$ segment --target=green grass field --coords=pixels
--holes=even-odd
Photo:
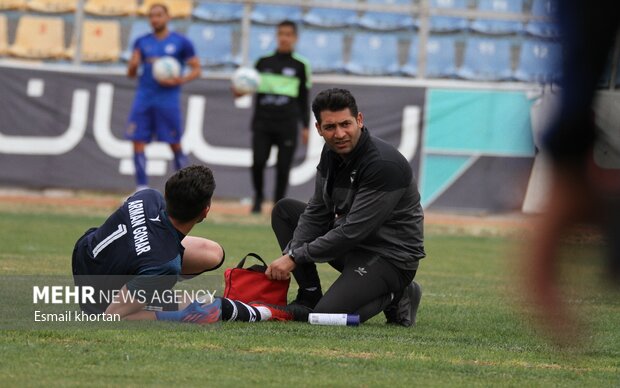
[[[588,245],[570,246],[571,259],[565,264],[566,293],[591,328],[584,342],[570,348],[557,349],[536,334],[518,308],[519,284],[514,276],[518,256],[511,253],[524,241],[499,235],[473,236],[430,226],[427,232],[426,246],[428,258],[423,261],[417,277],[424,290],[416,328],[387,327],[379,316],[359,327],[321,327],[300,323],[222,323],[213,328],[157,322],[122,323],[122,329],[0,330],[0,386],[160,385],[197,386],[286,385],[313,386],[620,386],[620,297],[600,284],[598,248]],[[70,275],[70,256],[74,242],[88,226],[100,224],[107,210],[88,215],[86,211],[6,205],[0,206],[0,275],[7,276],[29,274]],[[248,251],[256,251],[266,257],[276,258],[278,250],[266,218],[253,218],[250,223],[241,217],[229,218],[220,216],[199,226],[193,234],[217,240],[226,248],[229,267]],[[327,287],[337,274],[326,265],[321,265],[321,274]]]

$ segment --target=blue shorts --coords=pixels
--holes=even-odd
[[[126,138],[135,141],[149,143],[153,140],[165,142],[171,144],[176,144],[180,143],[182,132],[181,114],[179,106],[158,106],[151,104],[146,104],[134,103],[129,118],[126,133]]]

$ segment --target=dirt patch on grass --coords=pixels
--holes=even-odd
[[[124,202],[128,195],[98,193],[64,190],[45,190],[41,191],[0,189],[0,212],[91,215],[104,217],[108,215]],[[482,213],[476,214],[462,214],[428,211],[425,215],[425,228],[427,233],[434,234],[468,235],[479,236],[514,236],[521,237],[531,230],[537,217],[521,213],[493,214]],[[269,225],[272,204],[266,203],[263,207],[261,214],[254,214],[250,212],[251,205],[235,200],[215,199],[212,204],[208,222],[219,223],[233,223],[257,225]],[[568,239],[577,242],[600,242],[600,234],[591,227],[580,227]]]

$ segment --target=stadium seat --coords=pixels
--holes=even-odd
[[[548,18],[550,21],[531,21],[526,26],[526,32],[532,35],[547,38],[560,36],[560,28],[554,20],[557,16],[558,0],[533,0],[532,9],[532,16]]]
[[[471,24],[471,29],[478,32],[488,34],[509,34],[521,32],[524,30],[524,26],[522,22],[509,20],[489,19],[485,19],[475,19]],[[505,13],[513,13],[517,15],[523,13],[523,0],[479,0],[477,10],[490,12],[489,11]]]
[[[48,13],[58,13],[71,12],[75,11],[77,4],[77,0],[30,0],[27,4],[27,8],[34,11]]]
[[[122,52],[121,57],[122,60],[127,61],[131,58],[134,44],[137,38],[150,32],[151,32],[151,28],[149,24],[146,20],[135,20],[130,27],[129,38],[128,38],[125,50]]]
[[[242,20],[243,12],[243,4],[239,3],[220,3],[218,2],[214,3],[200,2],[193,12],[193,17],[203,20],[217,22],[229,22]]]
[[[172,18],[186,18],[192,15],[193,4],[193,0],[145,0],[139,10],[140,15],[148,15],[150,8],[153,4],[162,3],[166,5]]]
[[[194,44],[197,56],[203,66],[217,66],[230,65],[235,63],[232,52],[233,48],[233,35],[234,25],[230,24],[214,24],[192,23],[187,30],[187,36]]]
[[[426,49],[427,58],[426,67],[426,78],[439,78],[452,77],[456,76],[456,70],[455,39],[451,36],[430,36],[427,42]],[[418,75],[418,56],[419,48],[417,39],[413,39],[410,44],[407,62],[401,69],[402,73],[409,76],[414,76]]]
[[[317,73],[324,72],[340,72],[344,70],[344,63],[343,59],[344,51],[344,33],[339,30],[314,30],[306,29],[301,31],[297,47],[297,51],[309,60],[312,71]]]
[[[298,6],[288,6],[280,5],[262,4],[258,3],[254,7],[251,14],[251,19],[253,22],[265,24],[277,24],[284,20],[289,20],[297,23],[301,21],[302,17],[302,8]]]
[[[81,48],[81,60],[85,62],[116,62],[119,58],[121,49],[120,38],[120,25],[118,21],[114,20],[85,20],[83,24]],[[67,50],[67,56],[72,58],[75,54],[75,48],[72,47]]]
[[[102,16],[122,16],[135,14],[137,10],[137,0],[88,0],[85,4],[84,9],[86,13]]]
[[[272,26],[267,26],[255,25],[253,24],[250,31],[249,56],[250,63],[255,63],[260,57],[271,54],[275,51],[277,45],[276,42],[276,28]]]
[[[64,20],[59,17],[42,17],[23,15],[19,20],[14,44],[9,49],[9,53],[14,56],[33,59],[56,59],[64,57],[65,52],[64,45]]]
[[[492,81],[507,80],[512,78],[511,61],[511,44],[508,40],[493,38],[475,38],[471,37],[466,41],[463,65],[457,70],[457,75],[465,79],[481,81]]]
[[[4,55],[7,53],[8,47],[7,21],[6,17],[4,14],[0,14],[0,55]]]
[[[26,0],[0,0],[0,10],[22,9],[26,8]]]
[[[359,32],[354,35],[352,43],[350,60],[345,65],[345,69],[351,73],[365,75],[385,75],[394,74],[399,71],[399,65],[398,38],[394,34]]]
[[[303,21],[310,25],[331,28],[336,28],[352,26],[356,25],[358,21],[357,11],[350,9],[322,8],[323,7],[311,7],[303,17]],[[343,4],[356,4],[358,0],[338,0],[338,3]]]
[[[561,45],[558,43],[533,39],[524,41],[521,47],[518,63],[515,72],[515,78],[520,81],[546,83],[558,82],[560,77],[561,53]]]
[[[456,32],[466,30],[469,23],[467,18],[446,16],[430,16],[430,30],[434,32]],[[431,8],[449,8],[461,10],[464,10],[468,8],[467,0],[431,0],[430,4]]]
[[[408,14],[388,12],[368,11],[359,18],[359,25],[364,28],[381,31],[397,30],[402,29],[411,29],[415,27],[415,21],[413,17]],[[367,0],[366,4],[385,5],[410,5],[412,4],[411,0]]]

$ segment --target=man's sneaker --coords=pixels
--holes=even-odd
[[[295,305],[299,305],[312,310],[323,296],[321,289],[319,287],[314,291],[308,291],[303,289],[299,289],[296,298],[288,306]]]
[[[401,297],[392,301],[384,311],[388,324],[395,324],[407,327],[415,325],[417,312],[420,302],[422,294],[422,290],[420,285],[414,281],[405,288]]]
[[[197,301],[192,302],[189,306],[184,309],[183,314],[182,322],[196,323],[201,324],[208,324],[218,322],[221,318],[221,299],[218,298],[213,302],[209,304],[202,304]]]
[[[250,302],[250,306],[257,308],[263,307],[268,309],[272,316],[267,320],[286,321],[292,321],[307,322],[309,314],[312,310],[302,305],[291,305],[291,304],[284,306],[275,305],[257,302]]]

